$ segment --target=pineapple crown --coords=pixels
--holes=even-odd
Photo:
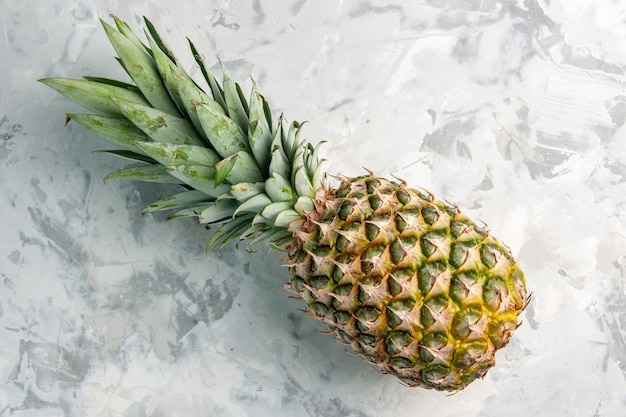
[[[267,239],[278,248],[293,239],[288,227],[292,221],[302,219],[305,212],[314,209],[315,191],[325,187],[318,156],[319,148],[299,139],[302,124],[294,121],[288,124],[282,116],[273,122],[270,107],[253,82],[249,100],[245,98],[240,85],[232,81],[223,65],[221,85],[209,70],[191,40],[190,48],[208,87],[209,94],[183,69],[148,19],[144,18],[148,45],[144,44],[125,22],[113,16],[115,27],[103,21],[102,25],[118,57],[118,61],[130,77],[133,84],[94,76],[83,79],[45,78],[41,82],[94,113],[90,114],[67,114],[67,122],[72,120],[121,148],[102,152],[134,161],[135,165],[111,173],[104,178],[181,184],[186,190],[163,198],[148,205],[142,213],[171,210],[170,218],[197,216],[200,222],[207,225],[220,225],[208,242],[208,247],[220,248],[234,239],[249,240],[251,244]]]

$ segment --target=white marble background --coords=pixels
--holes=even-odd
[[[620,417],[626,407],[626,73],[626,2],[603,0],[421,0],[417,1],[349,0],[197,0],[180,2],[135,0],[0,0],[0,231],[0,416],[297,416],[336,417],[473,416]],[[140,209],[164,190],[150,185],[101,181],[102,176],[124,163],[93,152],[105,144],[76,126],[63,127],[64,113],[77,108],[34,80],[45,76],[122,75],[97,19],[115,13],[139,30],[141,15],[149,16],[193,73],[199,73],[185,47],[188,35],[211,62],[219,54],[234,76],[248,86],[251,73],[276,110],[292,119],[309,121],[304,135],[314,142],[325,140],[329,172],[353,175],[367,167],[382,175],[396,175],[459,204],[470,216],[487,221],[493,232],[510,246],[527,274],[534,301],[524,315],[524,323],[487,377],[453,396],[399,385],[393,377],[379,375],[327,336],[317,335],[322,326],[294,310],[299,305],[280,289],[287,276],[276,253],[261,245],[253,255],[232,247],[205,256],[206,232],[191,220],[165,221],[162,216],[140,217]]]

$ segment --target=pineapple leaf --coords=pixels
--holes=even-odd
[[[271,159],[269,171],[271,173],[276,173],[280,175],[285,178],[291,178],[291,167],[288,159],[280,145],[273,145],[273,150],[271,155]]]
[[[268,222],[274,226],[277,216],[283,211],[292,209],[293,204],[289,202],[274,202],[274,203],[267,205],[260,214],[255,217],[255,221],[252,223],[263,222]]]
[[[309,212],[315,210],[315,207],[313,198],[308,196],[300,196],[294,206],[294,210],[303,215],[304,213]]]
[[[236,122],[243,131],[247,131],[248,125],[248,117],[247,104],[241,93],[240,95],[240,87],[232,81],[224,65],[222,63],[223,80],[222,84],[229,117]]]
[[[216,166],[216,174],[215,179],[217,185],[226,180],[231,184],[243,182],[259,182],[263,180],[263,176],[259,170],[253,157],[248,152],[240,151],[235,154],[230,156],[219,162]]]
[[[267,205],[272,203],[272,201],[266,194],[260,193],[240,204],[236,211],[235,211],[234,215],[245,212],[257,213],[267,206]]]
[[[209,204],[206,204],[198,206],[191,207],[179,210],[168,215],[166,219],[171,220],[176,218],[189,217],[195,217],[199,216],[201,212],[212,205],[213,203]]]
[[[187,145],[179,145],[166,143],[152,142],[140,142],[135,145],[148,155],[163,165],[197,165],[213,167],[220,161],[220,157],[212,150],[201,146]]]
[[[313,197],[315,193],[315,190],[310,180],[306,174],[305,168],[301,168],[296,171],[294,184],[297,194],[303,196],[301,195]]]
[[[140,153],[142,152],[136,145],[137,142],[148,141],[152,140],[146,134],[126,119],[121,117],[104,115],[84,114],[67,114],[67,117],[90,131],[116,145],[127,150]]]
[[[112,16],[115,24],[119,32],[130,41],[141,49],[147,50],[147,48],[141,41],[127,24],[116,16]]]
[[[271,146],[273,139],[270,124],[266,121],[264,106],[264,100],[256,89],[256,85],[253,82],[253,88],[250,100],[250,107],[249,111],[250,117],[250,122],[248,130],[248,138],[252,152],[264,173],[268,173],[271,157]]]
[[[56,78],[44,78],[39,81],[80,105],[94,112],[117,116],[122,115],[119,109],[110,99],[123,100],[131,104],[149,105],[145,98],[139,93],[133,90],[104,83],[84,80]]]
[[[207,243],[207,250],[211,248],[220,249],[230,242],[230,241],[239,236],[248,229],[251,220],[253,216],[251,215],[243,215],[233,219],[226,223],[216,230]]]
[[[104,177],[105,182],[111,179],[118,179],[138,181],[153,182],[160,183],[181,184],[181,181],[170,175],[161,165],[141,165],[125,168],[111,173]]]
[[[161,51],[175,64],[177,64],[177,60],[171,50],[159,35],[151,21],[144,16],[144,22],[146,26],[147,30],[150,35],[148,38],[152,38],[155,42],[157,47]],[[152,50],[154,53],[154,46]]]
[[[287,209],[289,210],[284,210],[279,213],[276,217],[274,224],[278,227],[287,228],[291,222],[295,220],[302,219],[302,217],[299,213],[292,209]]]
[[[200,223],[205,224],[211,224],[220,222],[225,220],[230,217],[234,217],[233,216],[238,206],[236,200],[220,199],[213,204],[208,207],[200,213],[199,218]]]
[[[212,198],[201,192],[196,190],[191,190],[182,192],[165,197],[150,204],[143,209],[142,214],[145,214],[159,211],[177,209],[192,204],[207,202],[211,202]]]
[[[221,156],[225,158],[242,150],[247,151],[248,149],[246,138],[240,127],[231,119],[223,114],[217,113],[208,105],[204,103],[199,103],[196,107],[196,111],[202,127],[212,146]]]
[[[176,83],[176,79],[180,77],[186,77],[186,76],[156,44],[154,39],[146,34],[152,50],[152,55],[163,83],[171,98],[180,113],[183,108],[182,102]]]
[[[197,106],[202,103],[211,108],[212,111],[218,114],[225,114],[223,109],[216,101],[211,98],[203,91],[189,78],[177,78],[176,81],[177,89],[181,99],[181,104],[184,110],[193,124],[196,130],[201,134],[208,144],[210,143],[206,133],[203,128],[197,112]]]
[[[126,150],[99,150],[94,153],[104,153],[109,154],[126,159],[135,161],[144,162],[151,164],[155,164],[156,162],[155,160],[142,154]]]
[[[192,42],[188,39],[191,51],[195,59],[201,70],[201,71],[211,90],[213,98],[222,108],[226,113],[228,109],[225,101],[224,94],[223,90],[211,72],[207,68],[205,63],[203,59]]]
[[[284,134],[284,129],[282,138],[283,142],[283,147],[289,159],[293,159],[297,151],[299,146],[298,142],[299,133],[301,125],[298,122],[293,121],[290,125],[285,136]]]
[[[142,48],[127,38],[113,27],[102,20],[100,20],[111,43],[123,64],[124,68],[151,105],[160,110],[177,116],[179,113],[163,84],[153,59],[144,48]]]
[[[104,84],[122,88],[133,91],[139,94],[141,94],[140,90],[136,86],[132,84],[117,80],[101,77],[87,76],[82,77],[88,81],[96,82]]]
[[[113,100],[116,105],[129,120],[148,135],[152,139],[157,142],[178,144],[201,145],[205,142],[198,135],[191,123],[186,120],[148,106],[137,105],[126,102],[122,100]]]
[[[265,189],[265,184],[262,182],[251,183],[247,182],[240,182],[232,185],[230,191],[230,195],[240,202],[242,203],[257,195],[264,193]]]
[[[278,173],[274,173],[271,178],[267,179],[265,183],[266,191],[267,195],[275,202],[284,201],[293,201],[294,197],[294,191],[290,182],[284,177]]]
[[[169,165],[164,167],[165,170],[188,185],[195,189],[203,192],[211,197],[216,198],[229,192],[230,186],[226,184],[215,185],[214,179],[215,173],[215,168],[199,165]]]

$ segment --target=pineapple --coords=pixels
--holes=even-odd
[[[404,181],[383,179],[369,172],[358,178],[336,177],[334,189],[320,166],[319,147],[300,139],[301,123],[272,118],[270,107],[254,83],[248,100],[224,68],[221,84],[209,70],[191,41],[189,46],[208,87],[203,89],[181,66],[149,20],[145,19],[147,45],[124,22],[114,16],[114,26],[102,21],[102,25],[132,83],[88,76],[85,80],[47,78],[40,81],[94,113],[70,114],[66,117],[120,147],[107,153],[136,161],[132,166],[109,174],[109,178],[181,184],[181,191],[149,204],[142,213],[170,210],[170,218],[194,216],[203,224],[216,226],[207,246],[216,250],[234,240],[247,241],[250,245],[265,241],[285,252],[290,278],[285,288],[306,304],[305,313],[324,322],[335,338],[384,373],[395,375],[405,385],[452,391],[462,389],[494,367],[496,351],[505,346],[519,325],[518,318],[529,302],[524,275],[507,248],[452,205],[408,186]]]

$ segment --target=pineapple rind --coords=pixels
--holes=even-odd
[[[291,276],[287,289],[306,302],[309,315],[325,322],[338,341],[350,346],[382,372],[395,374],[404,384],[442,390],[458,390],[485,374],[495,363],[495,353],[508,342],[528,301],[524,276],[506,247],[493,238],[484,228],[475,224],[454,206],[395,182],[369,175],[364,177],[343,180],[338,189],[316,193],[315,209],[306,213],[306,219],[293,223],[290,229],[295,237],[289,253]]]

